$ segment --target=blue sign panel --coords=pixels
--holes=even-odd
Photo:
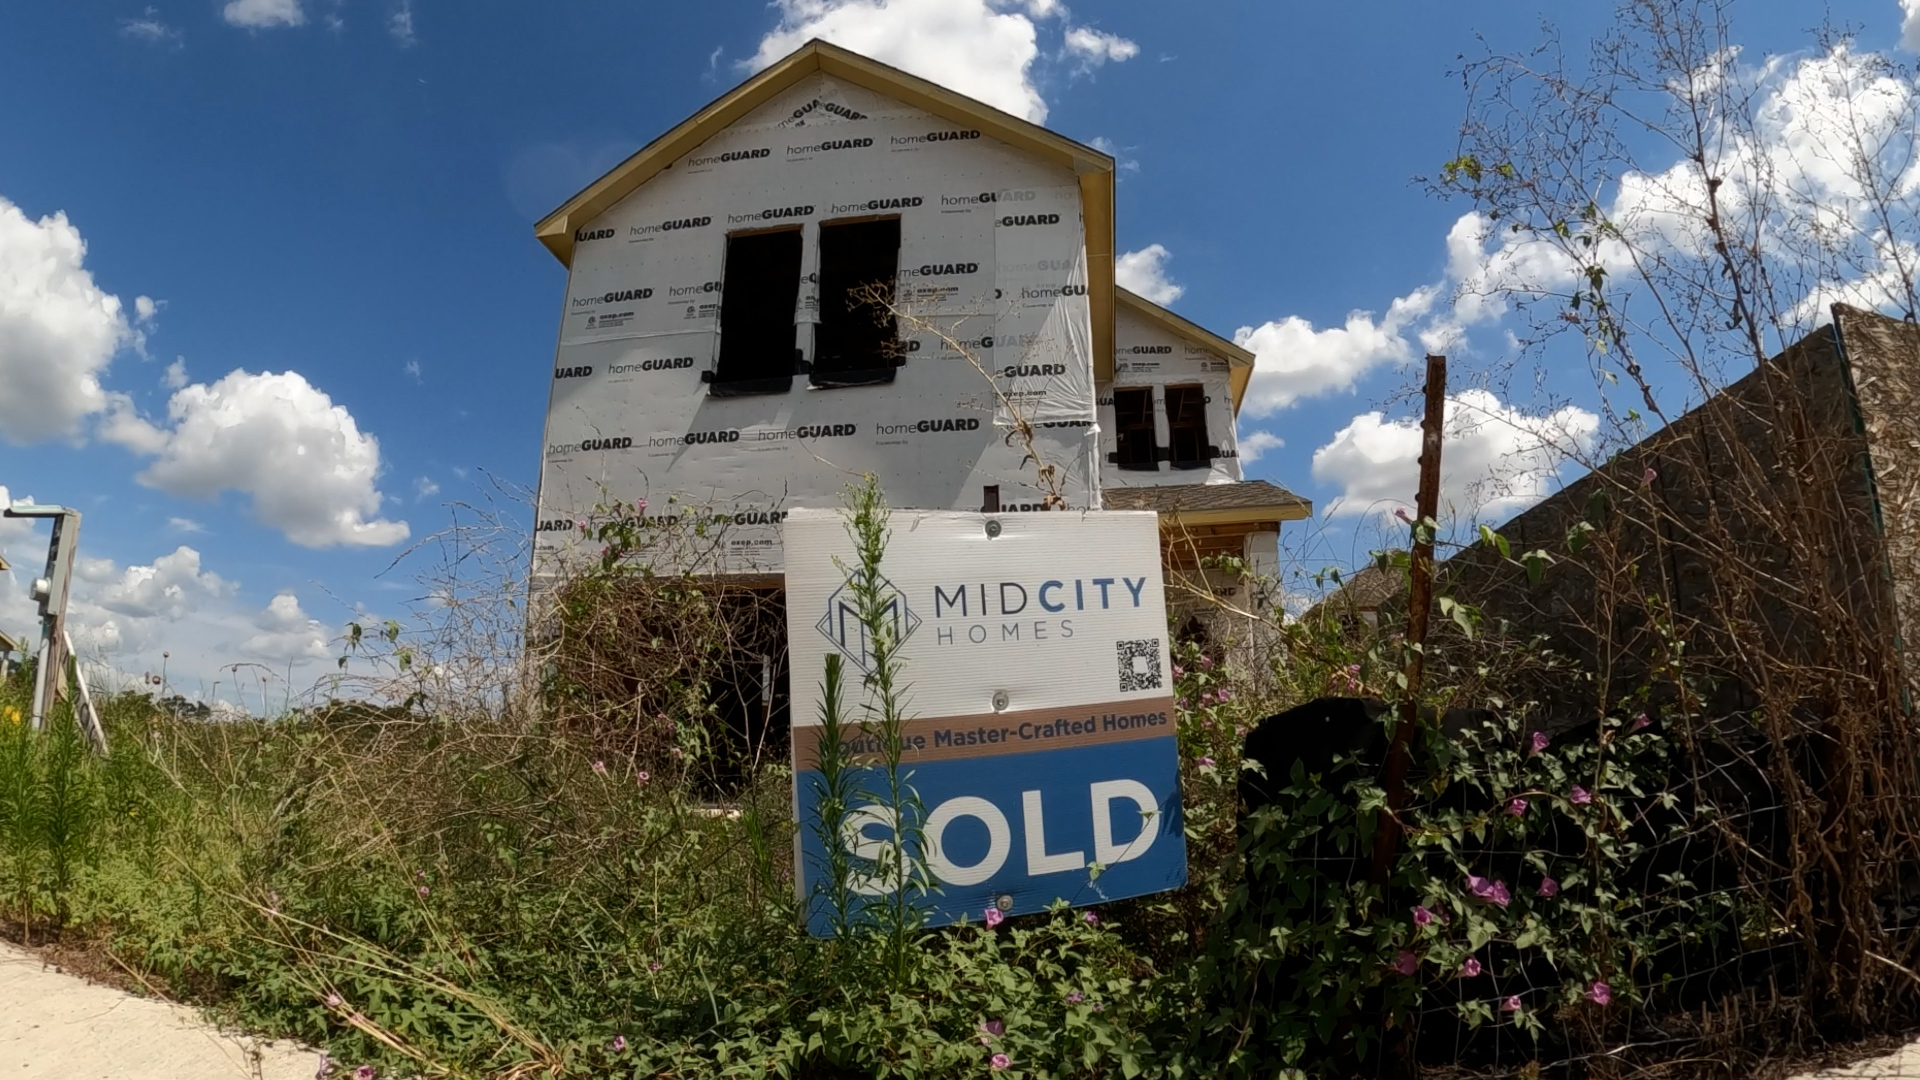
[[[1185,884],[1187,872],[1175,740],[1171,735],[1082,747],[930,762],[912,768],[908,783],[920,799],[908,812],[926,843],[908,845],[908,858],[924,864],[933,889],[922,900],[929,925],[981,920],[990,906],[1012,915],[1044,910],[1057,900],[1086,905],[1173,889]],[[891,816],[882,800],[858,801],[844,824],[841,837],[856,869],[853,893],[865,902],[891,891],[881,869],[892,838]],[[817,811],[822,778],[810,769],[797,776],[801,856],[807,880],[817,881],[827,861]],[[808,897],[809,930],[824,937],[832,928],[821,894]],[[884,790],[884,779],[872,768],[861,770],[865,787]]]

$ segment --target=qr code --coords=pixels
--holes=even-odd
[[[1162,687],[1159,639],[1118,641],[1116,646],[1117,654],[1119,690],[1123,692],[1158,689]]]

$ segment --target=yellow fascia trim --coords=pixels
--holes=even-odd
[[[1227,358],[1230,363],[1230,384],[1233,412],[1237,418],[1255,363],[1255,355],[1250,351],[1194,323],[1163,307],[1116,285],[1114,292],[1118,302],[1166,331]],[[1111,377],[1110,356],[1109,365],[1104,377]]]
[[[621,163],[541,220],[534,234],[562,264],[570,266],[577,231],[680,158],[810,74],[819,72],[888,96],[970,128],[1074,173],[1079,178],[1085,223],[1093,349],[1096,371],[1111,379],[1114,341],[1114,161],[1110,155],[903,71],[816,39],[735,87]]]
[[[1310,501],[1302,500],[1297,503],[1264,507],[1194,510],[1190,511],[1159,511],[1161,527],[1255,524],[1302,520],[1312,517],[1312,507]]]

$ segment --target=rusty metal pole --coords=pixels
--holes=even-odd
[[[1382,779],[1388,807],[1376,836],[1371,879],[1376,886],[1387,885],[1400,831],[1398,816],[1407,801],[1406,781],[1410,765],[1409,743],[1418,720],[1419,698],[1424,672],[1424,650],[1432,601],[1434,537],[1427,524],[1437,519],[1446,387],[1446,357],[1430,354],[1426,359],[1425,404],[1413,542],[1411,546],[1407,643],[1409,655],[1405,672],[1406,684]]]

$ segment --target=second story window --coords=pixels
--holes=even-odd
[[[1112,461],[1122,470],[1157,471],[1157,451],[1151,387],[1133,388],[1115,388],[1113,395],[1115,415],[1116,450]]]
[[[1209,442],[1206,418],[1205,388],[1199,385],[1171,386],[1164,387],[1169,433],[1169,456],[1171,467],[1177,469],[1207,469],[1215,455]]]
[[[814,386],[838,386],[892,382],[899,357],[896,321],[886,305],[893,301],[900,243],[900,221],[897,217],[825,224],[820,227],[819,322],[816,330],[811,380]]]
[[[798,227],[728,236],[721,296],[719,356],[711,379],[712,393],[718,396],[785,392],[790,389],[796,365],[795,313],[801,267],[802,235]]]

